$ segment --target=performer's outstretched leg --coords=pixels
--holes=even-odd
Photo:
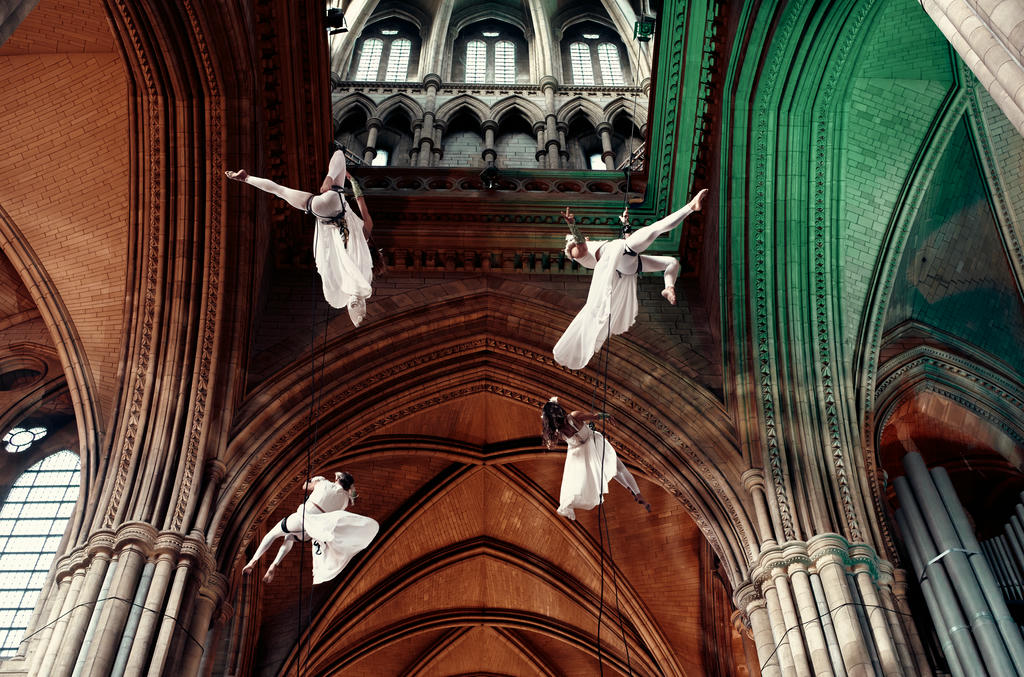
[[[267,570],[263,578],[264,582],[269,583],[273,580],[276,568],[291,549],[293,545],[298,539],[295,535],[289,533],[285,538],[275,558]]]
[[[649,512],[651,509],[650,503],[643,499],[635,479],[620,459],[616,459],[617,463],[617,471],[614,479],[627,488],[633,494],[634,500],[643,506]]]
[[[633,252],[643,252],[652,244],[657,237],[674,229],[691,213],[701,210],[703,200],[707,192],[707,188],[699,192],[685,206],[651,225],[643,227],[626,237],[626,244]]]
[[[650,255],[641,255],[643,272],[653,272],[664,271],[664,288],[661,293],[664,298],[674,305],[676,304],[676,297],[674,287],[681,268],[679,261],[675,257]]]
[[[281,523],[276,523],[272,529],[265,535],[253,556],[244,567],[243,571],[247,573],[254,567],[256,563],[270,548],[276,539],[286,537],[290,534],[294,535],[302,532],[302,520],[301,515],[294,513],[286,518],[287,533],[282,527]],[[288,545],[289,550],[292,545]]]
[[[304,211],[312,194],[307,192],[296,190],[282,186],[268,179],[248,175],[243,169],[236,172],[224,172],[228,178],[246,183],[266,192],[270,193],[286,201],[295,208]]]

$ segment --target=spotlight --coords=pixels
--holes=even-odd
[[[347,32],[348,28],[346,22],[345,13],[343,8],[328,8],[325,18],[325,26],[330,36]]]
[[[646,42],[650,40],[654,33],[655,27],[655,21],[654,17],[646,15],[642,15],[638,21],[636,21],[634,28],[634,38],[641,42]]]
[[[478,175],[487,189],[493,189],[497,182],[499,175],[497,168],[493,165],[489,165]]]

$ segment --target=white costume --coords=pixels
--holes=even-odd
[[[680,263],[673,257],[641,254],[652,244],[657,237],[674,229],[694,210],[689,204],[657,222],[639,229],[622,239],[590,242],[587,247],[587,253],[576,260],[585,267],[594,269],[586,303],[571,323],[553,349],[554,358],[558,363],[571,369],[582,369],[601,346],[607,336],[625,333],[635,322],[638,310],[637,292],[637,272],[664,272],[665,294],[671,292],[671,301],[674,305],[674,285],[680,270]],[[566,247],[567,256],[571,242]]]
[[[338,150],[331,157],[328,174],[332,181],[331,189],[317,195],[284,187],[268,179],[246,175],[241,179],[238,172],[227,172],[228,176],[284,199],[292,206],[315,216],[317,221],[314,237],[314,256],[318,272],[322,278],[324,296],[330,305],[336,308],[348,307],[350,318],[357,327],[366,315],[366,300],[372,294],[372,260],[363,228],[363,220],[350,207],[343,196],[342,190],[347,174],[344,152]],[[342,226],[347,230],[347,238]]]
[[[639,487],[629,471],[618,459],[615,450],[600,432],[591,430],[590,425],[582,425],[574,435],[567,438],[563,436],[568,445],[560,493],[558,513],[570,519],[575,519],[575,509],[592,509],[602,501],[603,494],[607,493],[609,481],[614,478],[635,495],[639,494]],[[570,424],[576,426],[575,422],[570,419]]]
[[[275,526],[265,535],[245,569],[249,571],[278,538],[283,538],[283,542],[273,562],[268,569],[266,580],[270,580],[276,568],[297,541],[312,540],[313,564],[313,583],[317,584],[331,579],[341,572],[354,555],[367,547],[379,531],[379,526],[374,519],[346,511],[352,499],[350,493],[339,484],[318,476],[310,480],[311,493],[302,506]]]
[[[617,240],[588,243],[590,248],[600,249],[600,259],[596,261],[590,253],[580,261],[583,265],[594,269],[586,303],[570,324],[554,347],[553,354],[557,362],[571,369],[582,369],[600,348],[609,333],[616,335],[624,333],[634,324],[638,312],[636,264],[636,257],[625,257],[626,240]],[[623,272],[629,265],[633,265],[632,272]],[[624,258],[633,260],[619,262]]]
[[[334,308],[347,307],[353,325],[358,326],[366,315],[366,299],[372,295],[372,265],[370,251],[363,230],[363,220],[350,208],[346,205],[344,217],[348,232],[347,245],[341,228],[333,224],[330,218],[341,212],[337,203],[343,203],[343,199],[333,190],[319,196],[315,196],[310,204],[311,211],[317,219],[314,241],[314,254],[317,270],[321,277],[325,299]],[[322,211],[325,207],[332,211]]]
[[[379,530],[379,525],[374,519],[346,511],[351,501],[349,494],[338,483],[319,478],[305,503],[304,530],[312,540],[313,583],[318,584],[332,579],[339,574],[353,557],[368,546]],[[302,520],[302,506],[295,513]]]

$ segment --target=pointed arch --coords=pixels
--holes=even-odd
[[[489,118],[495,120],[500,126],[504,117],[516,111],[522,113],[525,118],[532,124],[542,123],[545,118],[543,110],[535,103],[520,95],[512,95],[500,100],[491,106]]]
[[[424,114],[422,107],[418,102],[406,93],[397,93],[385,99],[378,104],[373,115],[382,121],[386,121],[389,116],[400,110],[404,111],[408,116],[410,120],[422,119]]]
[[[372,99],[361,92],[355,92],[335,101],[332,105],[332,118],[335,126],[339,125],[348,115],[357,110],[363,112],[367,119],[374,116],[376,105]]]
[[[460,113],[467,113],[476,120],[478,124],[482,124],[482,122],[490,117],[490,108],[482,100],[475,96],[467,94],[463,94],[449,100],[439,107],[436,113],[436,119],[446,121],[451,119]]]
[[[575,115],[582,115],[595,129],[601,122],[605,121],[605,114],[601,107],[588,98],[581,96],[576,96],[563,104],[556,113],[556,117],[559,122],[565,123],[569,123]]]

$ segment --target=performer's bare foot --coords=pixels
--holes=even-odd
[[[247,563],[243,568],[243,574],[246,575],[250,575],[252,572],[254,565],[254,563]]]
[[[275,572],[275,568],[272,564],[263,577],[263,582],[270,584],[274,578]]]
[[[668,287],[662,290],[661,294],[671,305],[676,305],[677,301],[675,292],[673,287]]]
[[[642,494],[634,494],[633,496],[635,501],[645,508],[646,511],[649,512],[651,511],[651,507],[650,503],[643,499]]]
[[[686,206],[693,210],[691,211],[698,212],[702,210],[702,204],[708,192],[708,189],[703,189],[696,194]]]
[[[234,171],[225,171],[225,175],[230,179],[244,182],[248,175],[245,169]]]

